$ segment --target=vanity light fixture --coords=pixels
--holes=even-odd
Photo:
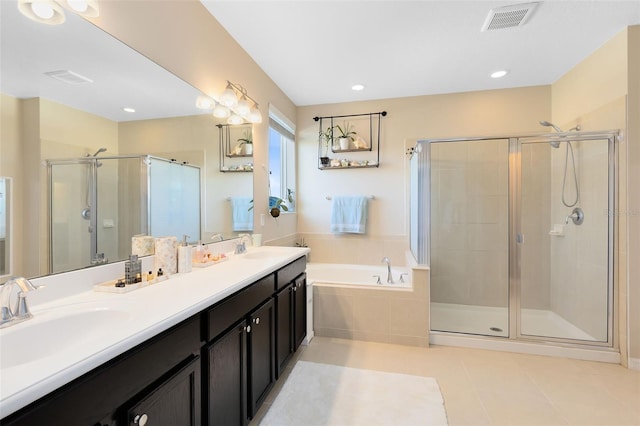
[[[495,79],[504,77],[505,76],[508,74],[508,70],[499,70],[490,74],[490,77]]]
[[[71,11],[84,17],[95,17],[99,16],[99,10],[97,0],[18,0],[18,8],[20,12],[28,18],[37,22],[52,25],[62,24],[65,20],[65,16],[63,7]]]
[[[262,115],[258,108],[258,103],[248,95],[247,90],[241,86],[227,81],[227,85],[224,91],[216,98],[211,96],[199,95],[196,101],[196,106],[201,109],[213,110],[213,116],[217,118],[227,118],[227,124],[235,125],[246,123],[262,123]]]

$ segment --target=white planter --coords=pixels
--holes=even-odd
[[[348,150],[350,146],[350,139],[348,138],[339,138],[339,143],[341,151],[342,150]]]
[[[244,148],[245,155],[252,155],[253,151],[253,145],[251,144],[246,144],[245,143]]]

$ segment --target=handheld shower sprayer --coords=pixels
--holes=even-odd
[[[562,203],[568,207],[573,207],[579,202],[579,191],[577,173],[575,163],[575,159],[571,140],[566,140],[565,161],[562,188]],[[571,156],[575,189],[575,197],[574,201],[570,202],[565,199],[565,190],[569,153]],[[557,133],[565,133],[559,127],[547,121],[539,121],[540,125],[553,128]],[[560,148],[560,140],[553,140],[548,143],[554,148]],[[580,132],[581,127],[578,123],[576,126],[568,130],[568,132],[575,130]],[[564,135],[559,137],[564,138]]]

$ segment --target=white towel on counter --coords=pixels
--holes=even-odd
[[[366,230],[368,200],[368,196],[334,196],[332,205],[331,222],[330,230],[334,233],[351,233],[364,234]]]
[[[232,231],[253,231],[253,209],[249,210],[252,206],[252,197],[231,197],[232,215]]]

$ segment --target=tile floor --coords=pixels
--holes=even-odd
[[[285,376],[289,373],[297,360],[301,360],[376,370],[434,377],[439,383],[445,402],[449,425],[605,425],[609,426],[628,425],[640,425],[640,371],[633,371],[614,364],[474,349],[439,346],[424,348],[330,338],[315,337],[309,346],[301,346],[286,368]],[[276,384],[250,426],[258,425],[286,379],[282,377]],[[400,392],[400,389],[382,389],[383,392]]]

